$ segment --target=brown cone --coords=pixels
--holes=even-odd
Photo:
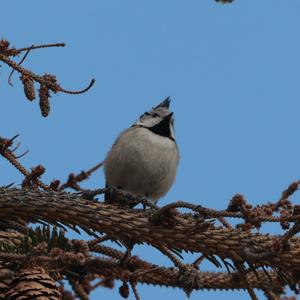
[[[11,283],[10,288],[5,295],[7,300],[61,300],[62,298],[58,288],[55,283],[55,282],[43,268],[36,267],[36,268],[22,270]]]
[[[9,269],[2,265],[0,265],[0,300],[4,300],[6,299],[5,294],[6,291],[9,287],[12,281],[13,276],[13,272]]]

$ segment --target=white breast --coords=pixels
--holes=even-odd
[[[156,200],[165,195],[173,183],[175,179],[177,167],[179,160],[179,155],[176,143],[167,137],[163,137],[153,133],[148,129],[141,127],[132,127],[122,132],[105,159],[104,168],[106,182],[109,186],[118,187],[138,195],[147,195],[151,200]]]

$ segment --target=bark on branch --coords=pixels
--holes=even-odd
[[[181,221],[169,227],[154,224],[150,221],[151,211],[145,211],[133,209],[125,209],[95,201],[83,199],[73,194],[62,192],[27,190],[0,188],[0,218],[8,219],[18,217],[27,221],[36,222],[42,220],[51,223],[60,223],[71,227],[76,226],[96,232],[106,233],[115,240],[128,241],[135,243],[146,243],[158,247],[176,248],[187,251],[198,252],[209,255],[214,254],[224,259],[229,258],[235,261],[246,261],[260,265],[267,265],[298,272],[300,271],[300,239],[296,237],[290,238],[289,248],[275,252],[280,237],[267,234],[254,233],[232,228],[213,227],[197,229],[197,222],[187,215],[180,215]]]

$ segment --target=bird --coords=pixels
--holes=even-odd
[[[156,204],[158,200],[166,194],[174,183],[180,157],[178,147],[175,139],[174,126],[174,119],[173,112],[169,111],[170,101],[170,97],[166,97],[161,103],[142,114],[132,126],[120,133],[107,155],[103,164],[106,183],[106,187],[111,188],[105,194],[105,203],[117,203],[134,207],[136,203],[130,204],[128,199],[123,199],[110,190],[116,189],[120,189],[134,195],[146,197],[152,204]]]

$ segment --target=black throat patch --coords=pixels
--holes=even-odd
[[[169,138],[174,141],[174,139],[171,134],[170,125],[170,119],[168,118],[164,118],[161,122],[157,124],[152,127],[147,127],[148,129],[154,133],[159,135],[165,137]]]

